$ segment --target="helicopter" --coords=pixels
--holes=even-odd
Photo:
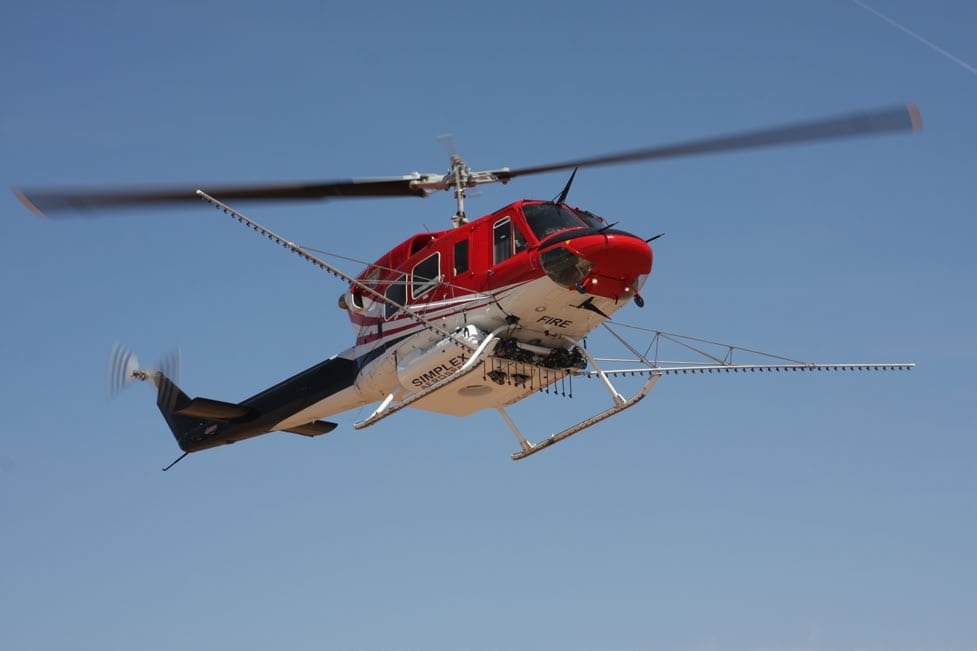
[[[108,381],[110,395],[135,382],[148,381],[155,385],[157,405],[183,454],[162,470],[167,470],[189,454],[280,431],[316,438],[338,427],[328,417],[376,404],[369,416],[353,424],[354,429],[369,427],[409,407],[462,418],[486,409],[496,409],[519,443],[512,460],[525,458],[638,404],[663,376],[677,373],[902,370],[914,368],[912,363],[810,363],[727,344],[639,327],[634,329],[651,340],[644,348],[628,342],[611,316],[627,306],[644,307],[643,289],[654,265],[651,243],[662,235],[640,238],[595,213],[566,203],[577,169],[921,129],[921,114],[914,104],[530,167],[475,171],[451,148],[448,172],[320,182],[214,186],[193,190],[191,186],[91,189],[12,189],[26,208],[41,217],[77,214],[95,210],[205,202],[346,283],[338,304],[350,320],[356,340],[350,347],[244,400],[233,402],[187,395],[178,385],[179,355],[144,369],[130,350],[117,344],[110,355]],[[438,191],[453,192],[456,206],[450,229],[416,234],[387,251],[354,276],[246,216],[227,202],[384,197],[426,197]],[[505,409],[542,391],[563,391],[579,378],[598,378],[611,396],[607,408],[534,444],[524,436]],[[572,170],[564,189],[552,200],[520,200],[471,221],[465,213],[466,191],[484,184],[509,182],[517,177]],[[601,327],[628,348],[633,358],[600,358],[587,349],[587,337]],[[641,376],[643,384],[630,398],[621,394],[612,381],[620,376]],[[665,358],[661,346],[673,345],[696,356],[694,360]]]

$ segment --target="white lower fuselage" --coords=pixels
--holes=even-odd
[[[473,324],[482,334],[491,332],[518,317],[516,324],[506,329],[506,335],[526,344],[548,348],[568,348],[585,337],[604,320],[628,302],[591,295],[560,287],[545,276],[500,289],[491,295],[474,294],[433,304],[418,305],[417,313],[450,333]],[[361,361],[355,384],[293,415],[277,426],[282,429],[324,418],[382,400],[392,394],[399,399],[454,373],[472,353],[454,344],[437,346],[446,336],[404,315],[383,324],[383,335],[368,343],[355,346],[340,353],[340,357]],[[510,405],[565,377],[562,370],[532,368],[528,365],[488,356],[479,369],[416,402],[413,406],[429,411],[464,417],[479,410]],[[505,368],[507,376],[529,376],[532,380],[498,382],[488,377],[493,368]],[[404,370],[404,361],[417,360],[418,366]]]

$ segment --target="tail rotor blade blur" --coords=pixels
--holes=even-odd
[[[181,372],[181,352],[179,348],[173,348],[157,365],[158,370],[175,384],[179,384]]]
[[[110,398],[117,395],[128,386],[139,381],[155,379],[160,373],[174,383],[178,383],[181,370],[181,355],[178,347],[169,353],[152,369],[141,369],[136,355],[126,346],[116,343],[113,347],[109,357],[107,376],[107,392]]]
[[[109,357],[107,377],[107,392],[110,398],[119,394],[124,388],[138,380],[135,374],[139,369],[138,357],[124,345],[116,343],[113,347]]]

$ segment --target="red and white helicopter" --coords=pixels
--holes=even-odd
[[[337,425],[323,418],[379,402],[355,428],[369,427],[408,406],[460,417],[488,408],[497,409],[520,443],[513,460],[524,458],[637,404],[664,374],[710,372],[910,369],[911,363],[812,364],[700,339],[641,328],[650,341],[639,349],[618,333],[610,317],[629,303],[644,306],[641,291],[652,269],[651,241],[620,230],[597,215],[565,203],[577,168],[736,150],[922,128],[918,109],[908,106],[805,122],[670,145],[525,168],[474,171],[454,152],[449,172],[317,183],[217,187],[194,191],[186,188],[87,191],[13,190],[26,206],[41,216],[85,210],[171,203],[202,199],[349,284],[338,305],[348,313],[357,339],[350,348],[238,403],[188,396],[175,383],[176,358],[155,369],[140,369],[134,354],[118,346],[110,357],[109,386],[111,393],[134,381],[152,381],[157,389],[157,404],[184,453],[164,471],[189,454],[279,430],[312,437],[331,432]],[[438,190],[453,191],[457,204],[452,229],[418,234],[392,248],[354,277],[249,219],[224,201],[407,196],[424,197]],[[504,408],[544,390],[561,389],[578,377],[598,377],[610,394],[609,407],[534,444],[523,436]],[[465,191],[479,185],[560,170],[575,170],[560,195],[552,201],[523,200],[469,222],[464,211]],[[634,355],[633,359],[596,358],[585,346],[587,335],[602,326]],[[611,381],[619,375],[643,375],[646,379],[635,395],[624,397]],[[694,361],[666,360],[660,353],[666,343],[698,356]]]

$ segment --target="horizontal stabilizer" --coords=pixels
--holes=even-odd
[[[318,436],[330,432],[337,427],[336,423],[318,420],[282,431],[310,437]]]
[[[253,419],[259,415],[257,411],[247,406],[205,398],[198,397],[193,399],[184,407],[175,411],[177,415],[223,422],[235,422]]]

